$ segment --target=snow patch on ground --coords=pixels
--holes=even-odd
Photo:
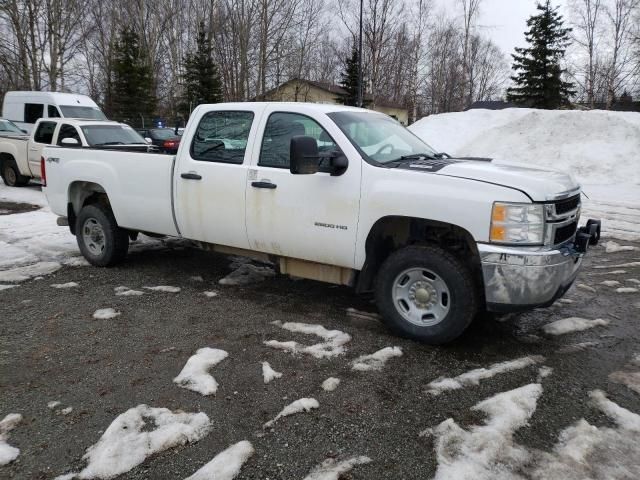
[[[273,348],[280,349],[295,354],[307,354],[319,359],[324,358],[328,358],[344,354],[346,351],[345,344],[351,341],[351,335],[338,330],[329,330],[320,325],[294,322],[289,322],[283,323],[276,320],[273,324],[292,332],[318,336],[326,341],[311,345],[304,345],[294,341],[286,341],[268,340],[263,343]]]
[[[630,278],[628,279],[626,279],[626,281],[632,283],[640,285],[640,279]]]
[[[601,283],[601,284],[606,286],[613,287],[620,285],[620,282],[616,280],[606,280],[602,282]]]
[[[618,293],[636,293],[640,291],[636,288],[630,287],[621,287],[614,290]]]
[[[328,392],[336,390],[340,383],[340,379],[335,377],[330,377],[328,378],[322,382],[321,386],[323,390],[328,391]]]
[[[93,313],[93,318],[99,320],[111,319],[116,317],[120,315],[121,313],[117,311],[113,308],[107,308],[103,309],[99,309],[97,310]]]
[[[56,284],[51,284],[50,286],[57,289],[66,289],[79,287],[79,284],[75,282],[66,282],[68,283]]]
[[[256,265],[251,263],[251,259],[244,257],[234,257],[230,267],[234,270],[223,278],[219,280],[218,284],[225,285],[246,285],[264,281],[266,278],[275,276],[275,271],[270,265]]]
[[[206,413],[173,412],[165,408],[155,408],[144,405],[140,405],[119,415],[109,426],[96,444],[88,448],[83,458],[88,464],[80,473],[67,474],[66,478],[92,479],[97,478],[111,478],[129,471],[146,460],[150,455],[181,445],[197,442],[209,434],[212,425]],[[154,427],[150,431],[149,426]]]
[[[480,368],[468,371],[456,377],[451,378],[441,377],[429,383],[426,392],[432,395],[438,395],[446,391],[461,389],[468,386],[477,385],[483,380],[490,378],[500,374],[525,368],[529,366],[541,363],[545,361],[544,356],[527,356],[516,359],[493,364],[486,368]]]
[[[144,292],[137,290],[130,289],[129,287],[123,286],[119,286],[114,288],[115,294],[117,296],[139,296],[144,295]]]
[[[263,428],[269,428],[273,426],[280,418],[291,415],[304,412],[308,412],[314,409],[319,408],[319,403],[316,399],[312,398],[302,398],[295,401],[288,405],[275,417],[271,420],[267,422],[263,425]]]
[[[173,293],[177,293],[181,291],[181,288],[172,286],[166,286],[162,285],[164,286],[156,286],[150,287],[148,286],[144,287],[145,289],[158,292]]]
[[[351,363],[352,370],[361,371],[381,370],[391,358],[403,356],[403,353],[400,347],[386,347],[371,354],[360,356]]]
[[[549,335],[561,335],[574,332],[582,331],[599,326],[607,326],[610,322],[609,320],[601,319],[590,320],[578,317],[571,317],[555,321],[548,324],[543,327],[544,332]]]
[[[51,401],[47,403],[47,407],[50,409],[54,409],[58,406],[62,404],[61,403],[60,401]]]
[[[0,466],[6,465],[16,459],[19,455],[20,451],[19,449],[8,444],[8,433],[16,427],[21,422],[23,418],[20,414],[13,413],[5,416],[0,422]]]
[[[639,394],[640,394],[640,371],[633,372],[623,371],[617,371],[610,374],[609,377],[610,380],[624,385]]]
[[[592,268],[598,269],[615,268],[636,267],[640,266],[640,262],[638,261],[634,261],[636,262],[629,262],[620,264],[612,265],[597,265]],[[609,274],[614,273],[626,273],[626,271],[622,270],[618,270],[620,271],[608,272]]]
[[[67,407],[65,408],[60,410],[60,414],[64,415],[64,416],[68,415],[73,411],[73,407]]]
[[[189,358],[179,375],[173,379],[173,382],[183,388],[197,392],[203,395],[211,395],[217,392],[218,384],[214,378],[209,372],[211,368],[219,363],[227,357],[228,353],[223,350],[206,347],[197,350],[195,354]]]
[[[371,459],[366,456],[359,456],[346,459],[341,461],[333,458],[326,459],[319,465],[314,468],[303,480],[339,480],[344,474],[349,472],[356,466],[370,463]]]
[[[0,282],[9,282],[18,283],[26,281],[36,277],[52,274],[62,267],[60,263],[56,262],[39,262],[32,264],[8,269],[0,271]]]
[[[583,290],[588,291],[592,293],[596,293],[596,289],[588,285],[580,283],[579,283],[575,286],[578,288]]]
[[[0,291],[7,290],[9,289],[18,287],[18,285],[0,285]]]
[[[262,368],[263,380],[265,384],[266,384],[277,378],[281,378],[283,374],[274,370],[267,361],[262,362]]]
[[[185,480],[232,480],[238,475],[243,465],[254,453],[254,449],[251,443],[247,441],[241,441],[231,446],[214,457],[214,458]]]
[[[632,246],[625,246],[621,245],[614,241],[609,241],[604,244],[606,253],[613,253],[623,251],[632,251],[636,250],[636,247]]]
[[[557,352],[561,354],[568,354],[575,353],[587,350],[587,349],[595,347],[600,343],[591,341],[589,342],[584,342],[572,344],[566,346],[559,349]]]
[[[209,298],[217,297],[218,296],[218,292],[212,291],[206,291],[202,293]]]

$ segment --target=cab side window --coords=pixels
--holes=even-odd
[[[53,137],[54,132],[57,124],[54,122],[45,122],[40,123],[34,135],[34,141],[38,143],[51,144]]]
[[[254,116],[253,112],[237,111],[213,111],[205,114],[200,121],[191,145],[191,155],[193,159],[201,161],[239,164],[243,164],[249,135]]]
[[[60,128],[60,132],[59,130],[57,145],[62,146],[62,140],[66,138],[72,138],[77,140],[79,145],[81,144],[81,139],[77,130],[73,125],[63,124]]]
[[[265,127],[259,161],[259,165],[268,167],[281,168],[290,168],[290,141],[295,136],[309,136],[315,138],[320,153],[338,150],[339,148],[323,127],[313,119],[302,114],[277,112],[270,115]]]
[[[43,117],[44,105],[40,104],[26,103],[24,106],[24,123],[36,123],[37,120]]]
[[[48,118],[59,118],[61,117],[60,112],[59,112],[57,107],[53,105],[48,105]]]

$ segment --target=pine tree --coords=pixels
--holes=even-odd
[[[569,97],[575,93],[572,83],[563,81],[562,76],[564,72],[560,64],[569,43],[570,28],[564,28],[562,16],[558,12],[558,8],[553,8],[550,4],[550,0],[546,0],[544,4],[537,3],[538,14],[531,16],[527,22],[529,29],[525,34],[528,48],[515,48],[513,68],[517,75],[510,77],[516,85],[507,89],[507,99],[514,103],[529,107],[545,109],[555,109],[569,103]]]
[[[115,119],[129,122],[135,124],[140,124],[143,117],[147,123],[153,115],[155,110],[156,102],[154,82],[149,58],[145,49],[141,47],[139,35],[132,28],[126,27],[121,31],[114,49],[111,92],[112,97],[108,103],[112,106],[111,117]]]
[[[352,106],[357,106],[358,98],[358,85],[359,63],[359,53],[355,41],[352,50],[351,56],[346,59],[345,68],[341,75],[341,82],[340,84],[347,93],[347,95],[337,99],[341,104]],[[363,98],[364,96],[364,79],[363,81]]]
[[[190,113],[197,105],[205,103],[217,103],[223,101],[222,85],[217,67],[213,60],[212,55],[213,50],[210,37],[206,34],[204,22],[201,22],[197,39],[196,51],[193,53],[188,53],[184,58],[184,73],[182,76],[183,85],[182,110],[186,113],[188,118]]]

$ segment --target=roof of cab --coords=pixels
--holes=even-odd
[[[304,110],[311,111],[318,113],[328,113],[344,111],[350,111],[377,114],[382,114],[372,110],[337,104],[307,103],[309,102],[233,102],[229,103],[203,104],[200,107],[224,106],[228,108],[238,109],[247,108],[263,108],[267,106],[286,109],[290,109],[296,111]]]

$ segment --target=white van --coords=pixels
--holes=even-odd
[[[10,91],[5,94],[2,112],[2,117],[12,121],[20,127],[30,133],[36,121],[41,118],[76,118],[96,120],[105,120],[106,116],[92,99],[84,95],[67,93],[32,91]]]

